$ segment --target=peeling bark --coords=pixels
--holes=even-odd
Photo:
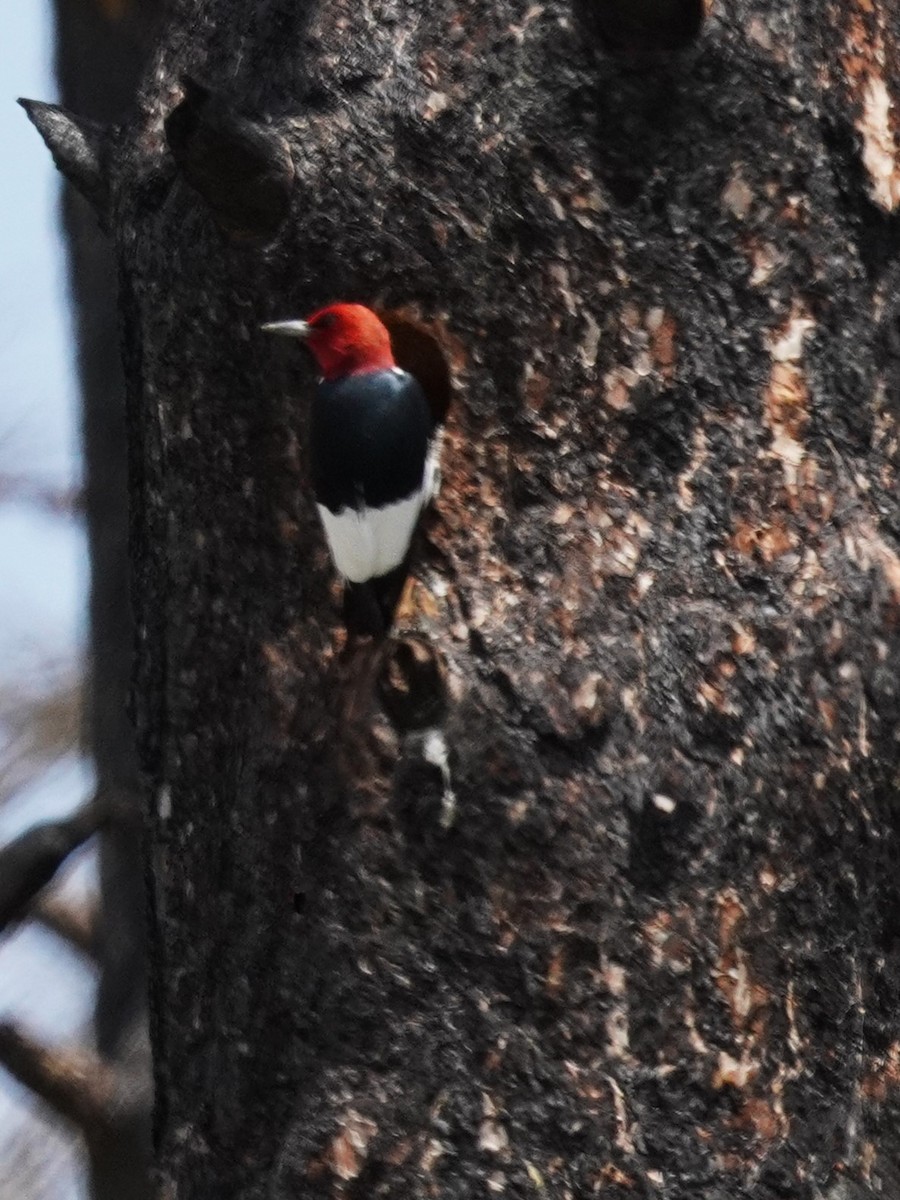
[[[848,7],[738,0],[712,15],[694,52],[637,72],[597,53],[566,2],[231,4],[179,0],[113,170],[130,417],[140,752],[153,788],[153,1021],[159,1174],[168,1196],[305,1197],[642,1196],[819,1200],[892,1194],[898,1184],[897,1004],[900,894],[895,864],[900,582],[894,284],[900,247],[887,161],[900,86],[900,16],[883,0]],[[258,324],[339,298],[406,310],[449,330],[457,393],[448,413],[443,490],[427,528],[404,618],[416,642],[345,650],[337,630],[336,590],[310,499],[303,451],[310,370],[257,335]],[[262,114],[292,149],[292,214],[265,250],[227,238],[195,191],[178,185],[162,128],[195,72],[237,112]],[[445,745],[444,760],[395,724],[406,693],[434,664],[447,695],[428,718]],[[857,50],[854,21],[881,38],[882,53]],[[448,773],[457,811],[444,820]]]

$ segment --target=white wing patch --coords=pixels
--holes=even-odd
[[[339,572],[351,582],[358,583],[383,575],[401,563],[406,554],[416,524],[425,500],[424,492],[420,490],[405,499],[378,509],[357,509],[345,508],[337,515],[322,505],[317,505],[333,560]]]

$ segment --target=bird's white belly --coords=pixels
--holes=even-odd
[[[344,508],[337,515],[319,503],[317,506],[334,563],[340,573],[351,582],[358,583],[384,575],[402,562],[406,554],[418,518],[426,498],[421,490],[408,497],[379,509],[360,509]]]

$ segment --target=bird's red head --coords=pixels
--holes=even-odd
[[[338,303],[320,310],[308,318],[307,342],[325,378],[331,380],[342,376],[389,368],[395,365],[389,332],[377,315],[367,307],[358,304]]]

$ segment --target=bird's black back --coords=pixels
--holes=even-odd
[[[335,513],[344,508],[379,508],[412,495],[421,485],[433,425],[429,407],[421,387],[411,375],[398,369],[382,369],[319,383],[313,402],[311,428],[311,464],[316,500]]]

